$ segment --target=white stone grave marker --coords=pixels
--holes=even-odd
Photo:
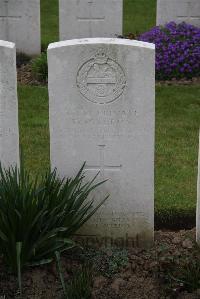
[[[60,33],[60,40],[64,40],[76,38],[106,37],[115,37],[122,34],[123,7],[123,0],[59,0],[59,11]]]
[[[0,160],[3,166],[7,167],[13,165],[19,164],[19,144],[18,121],[18,113],[17,90],[16,67],[16,52],[15,45],[12,43],[4,41],[0,41]]]
[[[177,23],[185,22],[191,24],[195,26],[200,26],[200,1],[198,0],[157,0],[157,25],[163,25],[169,22],[173,21]]]
[[[99,180],[106,179],[109,180],[94,193],[97,203],[108,192],[111,196],[95,215],[84,226],[80,233],[89,236],[95,236],[92,242],[105,246],[109,243],[113,245],[120,242],[122,246],[150,245],[153,241],[154,213],[154,98],[155,81],[154,77],[155,52],[154,45],[142,42],[119,39],[98,38],[90,39],[71,40],[52,44],[48,48],[50,112],[50,138],[51,164],[52,168],[56,167],[62,176],[74,176],[85,160],[86,162],[86,174],[88,179],[100,171]]]
[[[41,50],[40,31],[40,0],[0,0],[0,39],[8,40],[15,43],[18,52],[22,52],[32,56],[39,54]]]

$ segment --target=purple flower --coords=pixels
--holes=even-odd
[[[180,78],[186,77],[187,78],[196,77],[200,76],[200,29],[192,25],[184,23],[178,24],[174,22],[170,22],[164,26],[157,26],[151,29],[150,31],[143,34],[139,37],[139,40],[148,42],[156,44],[156,78],[161,80],[165,79]]]

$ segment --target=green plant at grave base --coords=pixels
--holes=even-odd
[[[199,260],[197,264],[195,261],[191,261],[191,263],[185,266],[182,271],[181,279],[188,291],[193,291],[200,288],[200,262]]]
[[[162,283],[168,294],[172,295],[173,298],[176,298],[176,295],[180,293],[185,291],[189,292],[193,292],[200,288],[200,249],[198,245],[194,244],[192,249],[188,250],[188,253],[184,254],[180,250],[180,252],[175,251],[171,252],[170,248],[167,244],[163,244],[159,249],[156,257],[157,263],[157,267],[154,274],[157,279],[161,279]]]
[[[18,274],[18,280],[21,291],[21,272],[24,267],[29,265],[39,265],[51,262],[55,256],[55,252],[62,252],[76,245],[69,239],[96,211],[106,199],[108,196],[101,201],[95,208],[94,205],[94,199],[88,200],[89,193],[105,182],[95,183],[97,175],[90,182],[84,182],[84,163],[75,178],[60,179],[57,174],[56,169],[52,172],[47,172],[39,181],[37,176],[32,180],[29,172],[24,169],[22,161],[19,171],[16,167],[12,167],[7,170],[0,167],[0,253],[11,270]]]
[[[200,260],[198,259],[191,260],[187,261],[181,266],[177,267],[176,271],[169,273],[169,275],[168,279],[173,287],[174,288],[181,288],[188,291],[189,292],[193,292],[198,289],[200,288]]]
[[[127,266],[129,259],[128,260],[128,255],[127,250],[116,250],[114,251],[113,251],[111,256],[109,257],[108,262],[108,274],[111,275],[118,272],[121,269],[126,266]]]
[[[73,278],[68,284],[66,287],[66,299],[89,299],[91,298],[92,284],[92,272],[90,267],[86,265],[82,267],[81,272],[80,270],[75,273]]]
[[[43,83],[46,83],[48,80],[48,68],[47,57],[47,53],[45,52],[44,51],[41,55],[32,60],[32,64],[31,65],[33,76],[38,80]]]
[[[92,248],[88,248],[86,254],[84,254],[84,258],[87,260],[91,261],[94,266],[94,270],[98,273],[100,273],[104,276],[110,277],[118,272],[128,265],[129,261],[128,253],[126,249],[110,248],[110,250],[93,250]]]
[[[93,279],[92,276],[92,267],[90,263],[85,263],[80,269],[73,273],[73,278],[66,285],[65,283],[62,269],[61,268],[60,255],[57,251],[56,253],[56,257],[57,267],[59,274],[62,286],[64,293],[64,298],[67,299],[89,299],[91,298],[92,284]]]

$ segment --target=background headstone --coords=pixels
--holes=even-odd
[[[0,160],[3,166],[7,166],[19,164],[19,144],[18,121],[18,112],[17,89],[16,64],[16,52],[15,45],[12,43],[4,41],[0,41]]]
[[[103,37],[115,37],[122,34],[123,8],[123,0],[59,0],[59,8],[60,36],[60,40],[64,40],[78,38]]]
[[[40,25],[40,0],[0,0],[0,39],[10,41],[15,43],[18,52],[22,52],[32,56],[40,54],[41,48]]]
[[[197,202],[196,219],[196,239],[198,244],[200,244],[200,131],[199,134],[199,147],[198,164],[198,171],[197,188]]]
[[[62,176],[74,176],[85,160],[87,178],[91,178],[100,170],[99,180],[109,179],[95,194],[97,202],[108,192],[110,196],[104,205],[83,228],[80,233],[88,236],[95,235],[94,243],[105,245],[109,242],[119,243],[123,246],[150,245],[153,240],[154,214],[154,97],[155,81],[154,77],[155,53],[154,45],[142,42],[119,39],[112,39],[101,38],[97,39],[73,40],[51,44],[48,50],[49,76],[50,134],[51,167],[56,167]]]
[[[200,25],[200,0],[157,0],[157,25],[163,25],[171,21],[175,21],[177,23],[185,22],[199,27]]]

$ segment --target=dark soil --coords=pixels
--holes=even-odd
[[[186,78],[180,79],[178,80],[174,78],[174,79],[171,80],[159,81],[156,82],[157,86],[162,85],[200,85],[200,77],[196,77],[198,78],[193,78],[189,80],[190,79],[184,79]]]
[[[89,260],[92,265],[93,280],[92,299],[140,299],[151,298],[168,299],[172,298],[187,299],[195,299],[200,298],[200,290],[197,285],[197,289],[189,290],[187,283],[179,280],[181,274],[182,268],[186,261],[192,262],[200,258],[200,250],[195,243],[195,229],[186,231],[170,232],[159,231],[155,232],[155,244],[153,248],[146,250],[137,248],[131,249],[112,249],[94,251],[90,249],[83,251],[79,250],[63,255],[62,260],[62,266],[65,277],[66,283],[70,280],[75,270],[79,269],[82,263]],[[22,298],[31,299],[47,299],[55,298],[59,299],[63,298],[63,293],[55,263],[49,265],[41,267],[29,268],[24,272],[22,278],[23,294]],[[18,294],[16,277],[10,273],[1,260],[0,267],[0,298],[20,298]],[[169,281],[169,273],[173,275]],[[195,273],[189,273],[191,278]]]
[[[34,85],[37,86],[44,85],[48,84],[45,82],[41,82],[34,77],[32,73],[31,67],[31,63],[27,63],[29,64],[21,65],[18,69],[18,74],[17,79],[18,77],[18,83],[25,85]]]

